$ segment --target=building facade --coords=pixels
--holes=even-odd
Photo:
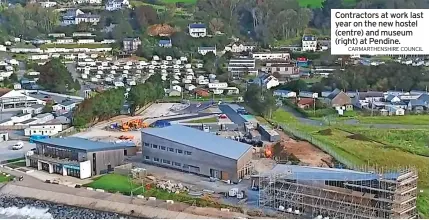
[[[305,35],[302,38],[302,51],[316,51],[317,49],[317,38],[315,36]]]
[[[142,130],[142,148],[143,162],[204,176],[236,182],[241,179],[251,171],[247,168],[252,157],[252,146],[217,136],[203,131],[188,127],[179,125],[171,125],[163,128],[150,128]]]
[[[136,51],[141,44],[141,40],[138,38],[125,38],[123,41],[123,45],[124,51],[131,52]]]
[[[257,75],[256,64],[255,59],[249,58],[234,58],[229,61],[228,68],[227,68],[233,78],[240,78],[244,76],[245,76],[245,74],[253,75]]]
[[[206,37],[207,35],[207,29],[205,24],[189,24],[189,26],[188,27],[190,36],[196,38],[202,37]]]
[[[68,137],[66,138],[53,138],[34,140],[36,144],[36,149],[26,153],[26,166],[31,167],[51,173],[54,173],[66,176],[71,176],[83,179],[91,177],[91,176],[103,174],[113,170],[113,168],[124,163],[124,156],[135,155],[137,149],[134,143],[130,142],[112,143],[87,140],[87,139],[72,137]]]

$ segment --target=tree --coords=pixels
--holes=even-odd
[[[214,34],[221,31],[223,29],[224,23],[223,25],[222,19],[218,18],[215,18],[211,19],[209,23],[209,27],[212,33]]]
[[[60,59],[54,58],[45,64],[45,65],[37,67],[36,70],[40,72],[38,83],[40,85],[44,88],[54,92],[65,93],[72,89],[76,89],[76,82],[78,85],[78,82],[73,80],[71,73],[67,70],[66,66],[62,63]]]
[[[133,86],[129,92],[128,97],[128,101],[130,104],[130,111],[132,115],[134,114],[137,109],[146,105],[149,103],[161,98],[164,96],[164,92],[162,80],[160,75],[152,75],[145,83],[134,86]]]
[[[124,37],[125,38],[128,37],[132,37],[134,32],[128,20],[122,20],[119,24],[114,27],[112,34],[114,39],[118,41],[122,41]]]
[[[141,28],[145,28],[149,25],[157,24],[158,22],[158,17],[157,13],[153,7],[146,5],[142,5],[144,6],[140,6],[135,9],[135,13],[137,21],[140,27]]]

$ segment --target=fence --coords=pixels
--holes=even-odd
[[[292,135],[300,139],[307,141],[312,144],[316,146],[333,157],[336,160],[341,163],[345,165],[346,167],[351,168],[355,167],[357,165],[339,155],[333,150],[333,147],[326,144],[316,139],[311,135],[305,132],[301,131],[299,131],[286,125],[282,124],[280,126],[283,131]]]

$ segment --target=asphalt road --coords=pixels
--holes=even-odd
[[[4,142],[0,142],[0,161],[10,160],[13,159],[20,158],[24,157],[25,153],[29,151],[31,150],[29,149],[35,148],[35,144],[34,144],[24,141],[24,146],[22,149],[18,150],[12,150],[11,148],[14,144],[18,142],[19,141],[6,141]]]

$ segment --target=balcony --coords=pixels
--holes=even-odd
[[[52,163],[60,164],[64,164],[76,166],[80,166],[80,162],[67,159],[61,159],[57,157],[57,158],[42,155],[34,154],[32,155],[27,155],[27,158],[36,160],[40,160]]]

